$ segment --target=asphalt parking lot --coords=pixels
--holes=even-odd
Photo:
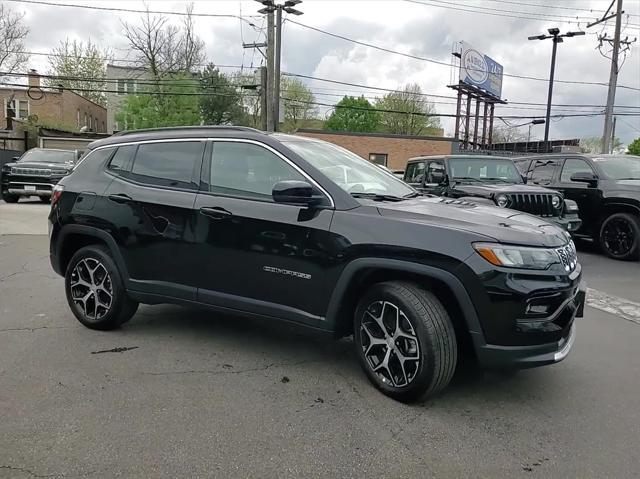
[[[481,372],[470,367],[459,369],[451,386],[441,396],[410,406],[388,399],[371,387],[358,365],[350,339],[338,341],[297,327],[168,306],[142,306],[131,322],[116,332],[99,332],[86,329],[75,320],[65,301],[62,279],[49,266],[46,220],[48,205],[23,201],[16,205],[0,204],[0,477],[387,477],[639,477],[640,465],[640,263],[615,262],[596,253],[585,243],[578,248],[591,298],[578,327],[575,347],[565,362],[512,375]]]

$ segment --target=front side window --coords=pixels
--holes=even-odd
[[[213,148],[210,178],[210,192],[234,196],[246,196],[263,200],[271,200],[273,187],[278,181],[291,180],[307,181],[305,177],[280,157],[263,147],[251,143],[233,142],[215,142]]]
[[[290,139],[281,142],[300,156],[345,191],[355,196],[368,194],[375,195],[386,195],[398,197],[406,197],[415,195],[415,190],[399,179],[359,156],[345,149],[330,143],[312,140],[302,140]]]
[[[587,173],[594,174],[593,170],[589,164],[585,161],[581,159],[567,159],[564,164],[561,175],[561,182],[571,182],[571,176],[576,173]]]
[[[204,148],[204,142],[196,141],[182,141],[178,142],[165,142],[140,144],[136,153],[130,176],[134,180],[154,185],[189,188],[196,188],[193,178],[198,175]]]
[[[600,168],[608,178],[615,180],[619,180],[640,179],[640,157],[633,155],[618,155],[599,158],[594,158],[593,160]]]

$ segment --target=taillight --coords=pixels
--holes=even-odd
[[[53,207],[57,202],[61,196],[63,191],[64,191],[64,186],[59,184],[54,186],[52,193],[51,202],[51,207]]]

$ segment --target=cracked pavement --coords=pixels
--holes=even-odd
[[[482,373],[469,366],[459,369],[451,386],[440,396],[412,406],[394,402],[372,388],[358,366],[351,339],[338,340],[294,326],[165,305],[145,306],[121,330],[110,332],[90,331],[77,322],[67,307],[62,279],[49,268],[47,235],[0,234],[0,478],[65,477],[127,478],[170,477],[510,477],[637,477],[640,464],[637,452],[640,435],[640,324],[589,306],[579,324],[575,348],[562,364],[512,374]],[[580,252],[589,286],[639,304],[640,264],[616,263],[586,250]],[[0,232],[5,206],[0,201]]]

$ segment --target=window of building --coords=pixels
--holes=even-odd
[[[585,173],[594,174],[593,170],[589,164],[585,160],[574,158],[572,159],[568,159],[565,161],[561,175],[561,182],[571,182],[571,176],[576,173]]]
[[[369,156],[369,161],[373,162],[373,163],[385,166],[387,166],[388,155],[387,154],[377,153],[370,153]]]
[[[258,145],[246,143],[216,142],[214,146],[211,167],[210,189],[212,192],[236,196],[246,196],[258,199],[271,201],[273,187],[277,182],[285,180],[295,180],[306,181],[305,177],[281,158],[270,151]]]
[[[204,142],[197,141],[172,142],[143,144],[138,147],[131,173],[131,178],[138,181],[154,185],[189,188],[198,188],[193,179],[199,170],[204,149]]]
[[[128,94],[134,94],[135,92],[135,85],[134,80],[130,79],[126,81],[126,90]]]
[[[78,108],[77,113],[77,128],[80,128],[81,127],[80,120],[80,111]]]
[[[124,79],[118,79],[117,82],[117,91],[119,95],[125,94],[126,90],[126,86],[125,81]]]
[[[556,166],[556,161],[552,160],[537,160],[530,168],[529,177],[534,184],[549,184],[551,183]]]
[[[29,104],[28,100],[24,100],[14,99],[8,102],[5,98],[4,105],[4,113],[6,118],[26,119],[29,115]]]

